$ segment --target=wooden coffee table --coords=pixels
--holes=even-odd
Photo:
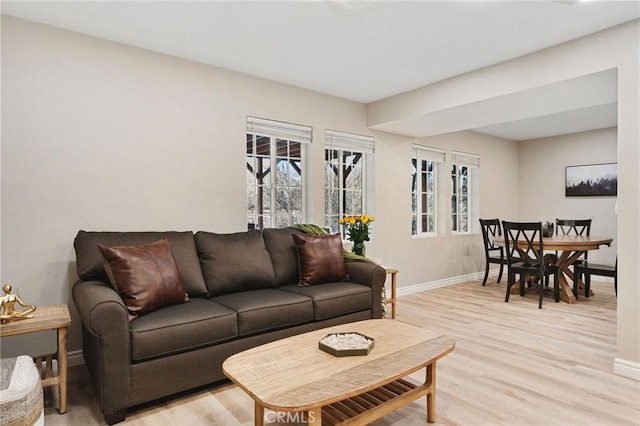
[[[279,414],[289,413],[288,419],[294,418],[306,421],[309,425],[334,424],[366,424],[391,412],[426,394],[427,400],[427,421],[435,422],[436,361],[451,352],[455,345],[453,339],[409,324],[387,319],[362,321],[323,329],[287,338],[253,348],[230,357],[223,364],[224,373],[255,400],[255,425],[263,425],[265,407]],[[367,356],[336,357],[319,349],[318,342],[328,334],[339,332],[357,332],[375,339],[375,346]],[[424,384],[417,385],[403,378],[426,366],[426,378]]]

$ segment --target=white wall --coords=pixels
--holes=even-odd
[[[519,182],[519,193],[524,195],[519,198],[520,217],[524,220],[547,220],[553,223],[556,218],[567,219],[592,219],[591,235],[615,237],[611,247],[602,247],[598,250],[589,252],[589,259],[595,262],[614,264],[617,251],[617,217],[614,210],[617,197],[566,197],[564,189],[566,166],[617,162],[617,132],[615,128],[599,130],[521,142],[519,144],[519,164],[521,175]]]
[[[362,104],[312,92],[9,17],[2,16],[2,238],[1,283],[11,283],[25,301],[38,305],[73,304],[70,294],[76,276],[73,240],[78,230],[202,230],[229,232],[246,230],[245,142],[245,116],[250,115],[314,126],[310,174],[314,212],[307,220],[322,224],[324,196],[323,140],[325,128],[366,134],[366,108]],[[45,335],[46,344],[34,337],[3,339],[2,352],[41,352],[54,342]],[[79,320],[74,311],[69,340],[71,351],[81,348]]]
[[[2,25],[2,282],[12,283],[25,300],[37,305],[70,304],[73,321],[69,338],[70,350],[81,349],[80,324],[69,292],[76,277],[73,239],[78,230],[207,230],[219,233],[246,230],[246,197],[244,163],[245,117],[250,115],[314,126],[309,176],[312,196],[308,222],[324,223],[323,141],[325,128],[366,134],[366,109],[364,105],[211,67],[5,16]],[[410,160],[412,139],[376,131],[376,204],[375,239],[367,247],[366,253],[400,269],[399,286],[416,285],[482,271],[484,266],[480,235],[412,239],[411,235]],[[481,216],[515,215],[517,203],[517,144],[470,131],[421,140],[429,146],[475,153],[481,156]],[[2,351],[40,353],[53,344],[52,336],[42,339],[29,336],[4,343]],[[500,181],[512,202],[502,204],[493,187]]]
[[[374,103],[368,106],[368,125],[379,125],[447,109],[561,81],[613,69],[618,72],[618,117],[617,136],[619,224],[616,240],[619,258],[617,353],[614,369],[617,373],[640,379],[640,288],[637,284],[640,273],[638,258],[640,251],[640,155],[640,66],[640,19],[572,41],[521,57]],[[521,172],[520,179],[527,179]]]
[[[367,135],[367,109],[360,104],[155,53],[3,16],[2,37],[1,281],[12,284],[26,300],[39,305],[66,303],[73,307],[69,289],[76,278],[72,240],[78,230],[207,230],[227,233],[245,229],[244,127],[246,114],[309,125],[314,127],[309,179],[312,192],[310,222],[323,223],[323,132],[327,128]],[[619,71],[619,115],[618,140],[620,213],[618,220],[627,226],[618,233],[621,280],[618,323],[619,357],[638,362],[638,286],[638,263],[632,263],[640,245],[638,173],[638,67],[628,45],[637,54],[637,26],[628,26],[520,59],[509,64],[466,75],[462,87],[454,80],[437,87],[431,103],[444,99],[473,99],[477,92],[491,91],[504,82],[518,88],[520,71],[527,78],[522,88],[542,77],[569,78],[576,75],[576,66],[584,74],[617,67]],[[410,235],[410,149],[413,139],[376,132],[376,239],[367,247],[367,253],[399,268],[399,286],[408,286],[475,272],[481,269],[480,235],[413,240]],[[518,145],[470,132],[460,132],[423,139],[426,145],[475,153],[481,156],[481,217],[513,217],[518,215]],[[14,344],[3,339],[3,350],[39,352],[39,339],[31,338]],[[72,310],[73,323],[69,339],[71,350],[81,348],[78,317]],[[494,189],[498,185],[511,197],[505,201]],[[413,104],[398,109],[401,115]]]
[[[481,233],[452,236],[450,230],[450,183],[449,172],[451,151],[455,150],[480,155],[480,207],[479,218],[517,216],[517,204],[518,146],[514,142],[468,131],[425,138],[415,139],[376,131],[376,188],[377,198],[375,227],[376,239],[367,245],[367,254],[383,260],[383,264],[399,269],[398,280],[399,287],[419,285],[484,271],[485,264]],[[439,175],[439,190],[442,190],[439,209],[445,221],[443,225],[444,233],[436,237],[414,238],[411,234],[411,160],[413,143],[447,150],[447,162],[443,167],[443,174]],[[495,191],[499,185],[501,191]]]

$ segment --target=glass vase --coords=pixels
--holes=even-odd
[[[364,242],[360,241],[355,241],[357,242],[353,242],[352,249],[353,253],[361,256],[365,256],[365,246]]]

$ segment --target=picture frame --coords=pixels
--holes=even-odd
[[[565,197],[571,197],[600,196],[617,196],[617,163],[604,163],[600,164],[578,165],[565,167]]]

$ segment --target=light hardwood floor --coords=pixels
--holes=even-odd
[[[498,284],[491,277],[485,288],[479,280],[399,298],[397,320],[436,330],[454,338],[457,348],[437,364],[437,425],[640,425],[640,382],[614,375],[612,371],[616,341],[616,301],[612,283],[591,283],[596,295],[577,304],[556,303],[549,297],[545,298],[542,311],[537,308],[537,294],[512,295],[509,303],[504,303],[504,283]],[[233,384],[224,384],[130,412],[124,425],[253,425],[253,401]],[[54,394],[46,392],[45,422],[49,425],[89,425],[104,424],[84,367],[75,367],[71,369],[67,414],[59,415],[53,406]],[[426,424],[426,401],[421,399],[371,424],[378,426]],[[417,382],[425,379],[422,373],[413,376]]]

